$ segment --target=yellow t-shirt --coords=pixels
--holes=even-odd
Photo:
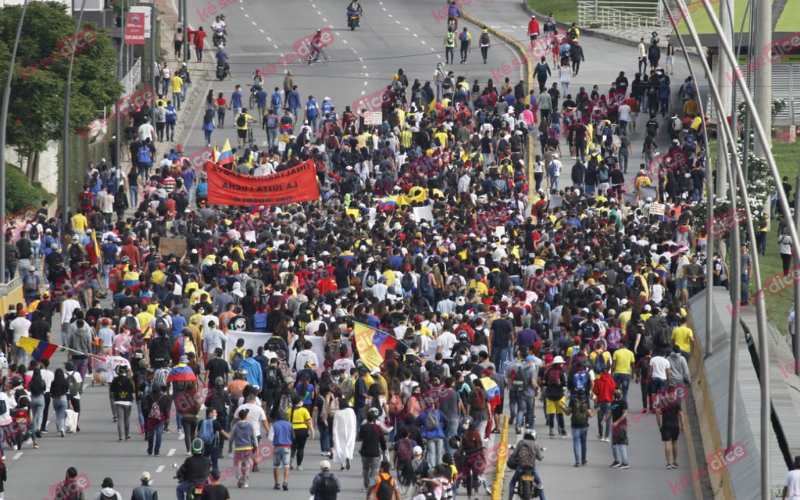
[[[239,116],[244,115],[245,117],[245,124],[246,125],[242,126],[237,125],[236,128],[239,130],[247,130],[249,121],[254,120],[254,118],[248,114],[246,113],[240,113],[242,114],[236,116],[235,119],[235,124],[238,120]]]
[[[625,311],[619,314],[619,320],[622,327],[625,327],[630,320],[632,315],[632,311]]]
[[[613,372],[615,374],[631,374],[632,367],[635,361],[635,357],[632,351],[631,351],[626,348],[622,348],[614,352],[613,359],[613,365],[614,363]]]
[[[79,213],[72,217],[72,221],[73,229],[77,231],[83,231],[87,228],[88,222],[86,217]]]
[[[682,351],[687,352],[691,352],[691,340],[693,337],[693,333],[691,329],[685,326],[679,326],[674,329],[671,336],[672,340]]]
[[[182,92],[183,83],[184,83],[182,78],[176,75],[176,76],[172,77],[170,81],[173,93],[178,93]]]
[[[445,132],[439,132],[434,135],[434,139],[439,139],[440,144],[443,146],[447,146],[448,144],[448,134]]]
[[[306,408],[302,407],[300,408],[292,408],[287,411],[289,417],[290,417],[293,429],[308,429],[306,422],[311,419],[311,416]]]
[[[143,331],[155,318],[153,315],[146,311],[143,311],[136,315],[136,319],[139,321],[140,327]]]

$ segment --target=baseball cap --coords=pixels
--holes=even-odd
[[[422,449],[420,446],[415,446],[413,449],[413,455],[422,455],[423,450]]]
[[[527,361],[525,362],[533,362],[537,359],[533,356],[527,356],[525,360]]]

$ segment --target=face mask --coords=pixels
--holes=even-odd
[[[469,429],[469,425],[467,424],[463,424],[462,427],[464,430],[468,430]]]
[[[622,397],[622,395],[621,394],[615,393],[614,395],[614,399],[616,400],[620,400]]]

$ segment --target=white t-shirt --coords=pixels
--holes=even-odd
[[[32,323],[24,317],[20,316],[12,321],[8,327],[14,332],[14,343],[17,343],[21,337],[29,337],[29,329]]]
[[[51,371],[47,369],[42,369],[41,371],[41,375],[46,385],[46,389],[45,392],[49,393],[51,385],[54,379],[54,372]]]
[[[255,436],[261,436],[261,422],[266,419],[266,414],[260,405],[250,403],[241,405],[237,408],[236,415],[243,409],[248,409],[247,421],[252,427]]]
[[[6,412],[1,414],[0,415],[0,425],[7,425],[11,423],[11,417],[10,412],[11,408],[15,406],[14,401],[4,392],[0,392],[0,401],[4,401],[6,406]],[[788,481],[788,475],[787,478]]]
[[[457,340],[456,336],[451,332],[444,332],[439,338],[439,344],[443,358],[452,358],[452,347],[456,344]]]
[[[619,120],[622,121],[630,122],[631,120],[631,110],[630,106],[626,104],[623,104],[619,106]]]
[[[65,377],[68,381],[69,383],[69,377],[74,377],[78,384],[82,384],[82,377],[79,372],[75,371],[71,372],[65,372]],[[76,399],[81,399],[81,395],[79,391],[74,397]],[[69,398],[69,393],[67,395]]]
[[[656,356],[651,359],[650,364],[652,368],[652,378],[667,379],[666,371],[670,366],[669,361],[665,358],[661,356]]]
[[[140,140],[152,139],[154,130],[153,126],[148,123],[145,123],[139,126],[138,132]]]
[[[787,473],[784,485],[788,488],[787,495],[787,500],[800,500],[800,470],[792,470]]]

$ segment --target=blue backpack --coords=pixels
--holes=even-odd
[[[141,163],[149,163],[153,162],[150,148],[147,146],[141,146],[138,151],[138,161]]]
[[[579,371],[574,374],[573,380],[573,386],[575,391],[582,389],[586,390],[586,387],[588,376],[586,371]]]
[[[217,432],[215,431],[214,424],[214,419],[206,418],[201,422],[199,431],[198,436],[203,442],[207,447],[216,447],[218,438]]]

